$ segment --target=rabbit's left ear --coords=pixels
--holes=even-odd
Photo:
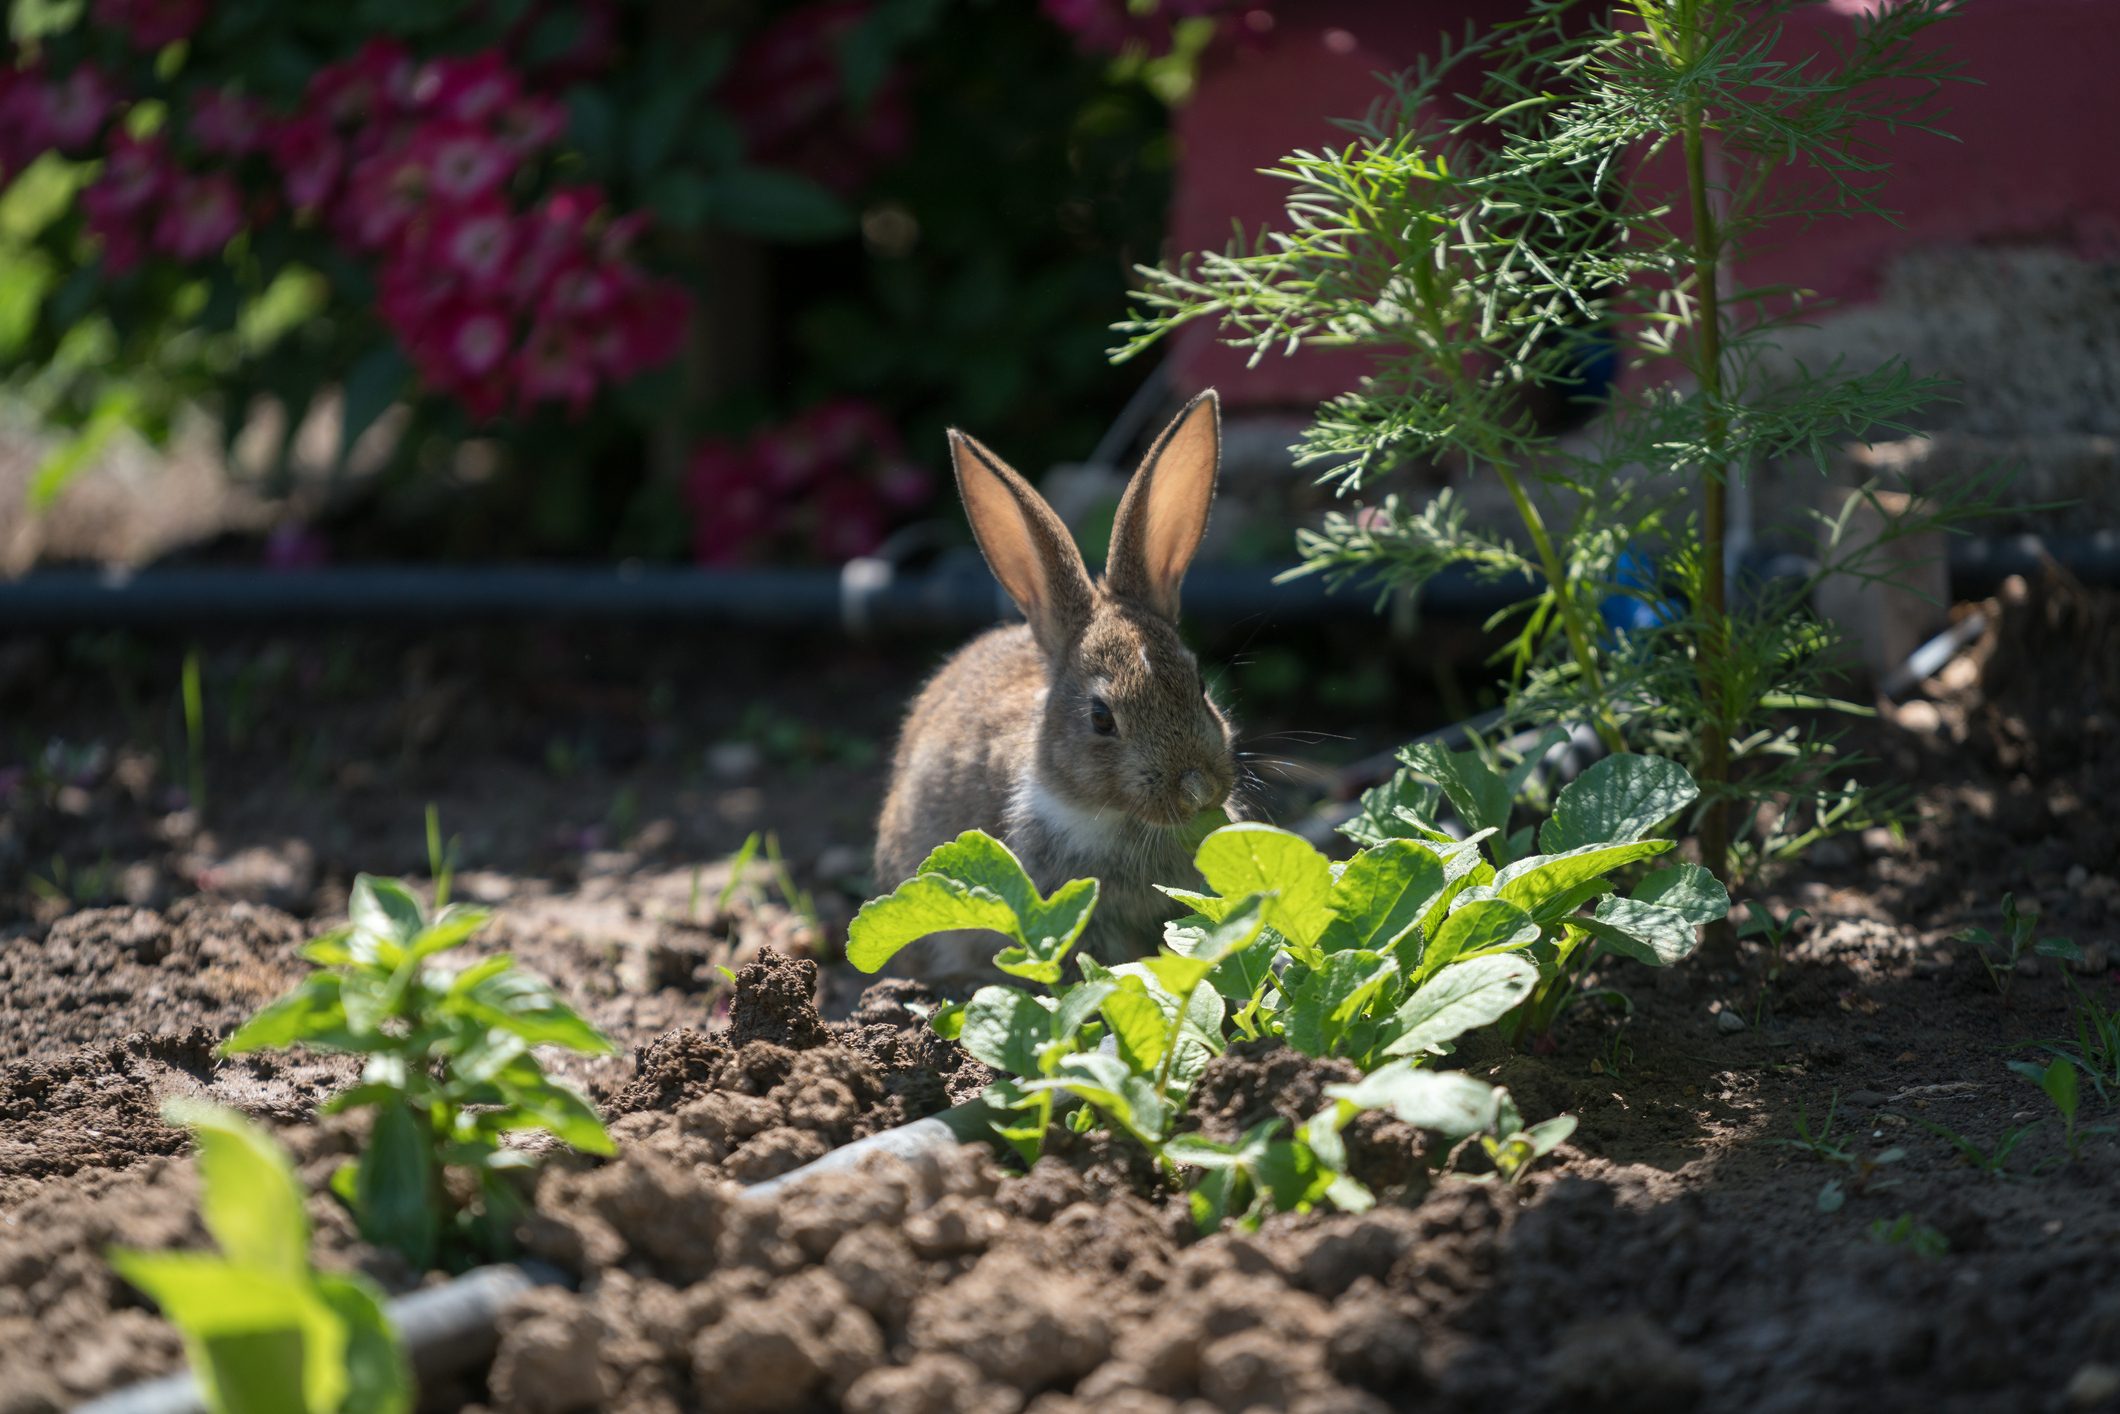
[[[1219,397],[1212,388],[1191,400],[1153,444],[1128,486],[1117,512],[1106,569],[1106,584],[1115,594],[1141,603],[1166,619],[1177,620],[1181,582],[1199,547],[1207,527],[1219,468]]]

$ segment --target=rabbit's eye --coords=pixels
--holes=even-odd
[[[1100,697],[1093,697],[1090,702],[1089,715],[1093,729],[1100,735],[1113,735],[1116,731],[1116,720],[1108,703]]]

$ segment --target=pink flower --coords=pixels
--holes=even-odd
[[[453,374],[461,380],[478,380],[500,370],[514,342],[510,322],[503,311],[489,307],[462,305],[445,312],[438,320],[439,348]]]
[[[195,261],[220,252],[243,225],[242,194],[233,179],[224,172],[201,175],[189,175],[179,178],[155,226],[154,246],[182,261]]]
[[[498,291],[507,283],[510,256],[515,246],[514,215],[502,201],[490,198],[472,206],[442,213],[435,220],[428,241],[428,251],[448,273],[462,278],[467,287],[482,292]]]
[[[308,102],[334,125],[349,126],[402,113],[409,107],[416,73],[414,62],[403,46],[392,40],[373,39],[351,58],[319,70],[311,79],[307,93]]]
[[[288,201],[299,210],[320,207],[334,194],[345,166],[344,143],[321,117],[305,113],[281,124],[271,137],[272,153],[282,172]]]
[[[429,171],[424,155],[402,148],[374,154],[356,163],[349,177],[347,195],[340,211],[355,244],[371,251],[395,242],[424,207],[429,187]]]
[[[515,363],[515,372],[523,404],[548,401],[565,403],[576,415],[586,408],[596,391],[597,379],[589,340],[579,331],[558,321],[539,321]]]
[[[566,130],[566,113],[564,107],[556,101],[542,96],[526,96],[512,103],[495,115],[489,126],[501,142],[519,155],[526,156],[548,149]]]
[[[734,117],[750,152],[796,168],[842,194],[858,187],[878,162],[896,155],[906,144],[909,126],[900,74],[889,74],[859,111],[848,108],[837,56],[841,40],[868,17],[869,5],[862,0],[823,0],[794,9],[769,25],[738,54],[719,95]]]
[[[840,480],[827,485],[816,500],[817,518],[812,543],[819,556],[828,562],[841,562],[869,554],[881,543],[886,532],[886,516],[872,488],[856,480]]]
[[[124,33],[135,48],[149,53],[190,37],[203,23],[208,9],[207,0],[94,0],[91,12],[97,25]]]
[[[411,86],[411,102],[417,108],[463,124],[485,125],[518,99],[521,87],[498,50],[488,50],[469,56],[439,59],[419,69]]]
[[[257,103],[239,94],[222,90],[210,90],[196,97],[191,106],[188,126],[193,139],[202,151],[223,156],[239,156],[258,149],[263,142],[262,111]]]
[[[96,67],[83,63],[61,79],[26,89],[28,129],[33,144],[73,155],[87,148],[99,133],[118,100],[114,86]]]
[[[115,136],[98,178],[82,194],[82,202],[92,224],[103,217],[113,220],[135,216],[165,192],[173,176],[165,148],[157,137],[141,139],[122,133]]]
[[[693,314],[691,298],[682,288],[668,282],[642,281],[625,292],[614,315],[598,324],[595,345],[596,359],[614,381],[623,382],[673,359],[684,347]]]
[[[752,482],[748,461],[740,450],[727,443],[710,443],[697,450],[684,490],[693,514],[695,556],[701,563],[723,565],[743,561],[748,550],[771,529],[772,507],[763,492]]]
[[[431,125],[420,130],[413,143],[426,165],[431,189],[437,198],[457,202],[468,202],[497,190],[515,170],[516,157],[508,148],[485,131],[465,125]]]

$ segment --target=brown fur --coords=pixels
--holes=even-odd
[[[982,550],[1030,622],[987,631],[953,656],[917,696],[902,731],[878,831],[876,878],[886,888],[913,874],[931,849],[968,829],[984,829],[1008,843],[1043,892],[1073,877],[1098,877],[1101,897],[1082,947],[1107,963],[1147,955],[1161,942],[1161,923],[1178,911],[1153,885],[1196,883],[1181,829],[1199,809],[1225,802],[1236,780],[1229,723],[1205,692],[1199,668],[1173,623],[1180,581],[1204,530],[1218,458],[1218,407],[1210,393],[1187,407],[1151,450],[1122,502],[1107,579],[1094,584],[1065,529],[1037,493],[977,442],[953,433],[957,472]],[[969,983],[988,973],[998,934],[967,932],[933,936],[905,950],[899,968],[939,983]],[[1116,734],[1100,735],[1089,722],[1091,697],[1102,696],[1117,722]]]

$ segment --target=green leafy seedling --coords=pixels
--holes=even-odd
[[[531,1048],[551,1044],[584,1054],[610,1054],[611,1042],[558,998],[544,981],[501,954],[457,970],[434,959],[464,943],[490,920],[487,911],[452,904],[431,916],[401,883],[361,875],[352,890],[349,924],[305,944],[301,955],[319,966],[289,995],[263,1009],[222,1046],[224,1055],[301,1046],[365,1057],[360,1083],[328,1099],[324,1112],[371,1109],[375,1120],[365,1152],[334,1175],[333,1190],[350,1205],[367,1240],[396,1249],[423,1270],[445,1255],[452,1261],[504,1251],[522,1203],[512,1178],[536,1160],[503,1142],[508,1132],[542,1130],[585,1152],[610,1155],[615,1148],[594,1109],[575,1091],[547,1077]],[[448,1169],[466,1170],[475,1180],[476,1205],[457,1206],[444,1179]]]
[[[1877,1219],[1868,1226],[1867,1233],[1870,1240],[1881,1245],[1902,1246],[1923,1259],[1932,1259],[1945,1255],[1949,1249],[1949,1242],[1943,1233],[1910,1213],[1902,1213],[1895,1220]]]
[[[1858,1195],[1874,1190],[1894,1186],[1896,1180],[1879,1176],[1880,1171],[1905,1159],[1905,1149],[1891,1146],[1873,1155],[1862,1155],[1834,1135],[1838,1096],[1834,1091],[1825,1118],[1815,1131],[1810,1127],[1806,1107],[1800,1102],[1796,1122],[1797,1138],[1769,1140],[1772,1145],[1800,1150],[1823,1162],[1848,1170],[1848,1180],[1830,1180],[1820,1194],[1819,1209],[1828,1212],[1836,1210],[1850,1191]]]
[[[2035,937],[2039,915],[2036,907],[2020,909],[2012,894],[2005,894],[2002,904],[2004,935],[2000,940],[1986,929],[1968,929],[1959,934],[1960,939],[1973,944],[1977,956],[2005,1003],[2009,1000],[2016,976],[2018,961],[2028,956],[2045,956],[2073,962],[2081,959],[2081,950],[2072,940],[2056,936]]]
[[[2039,1127],[2040,1121],[2006,1130],[1992,1146],[1983,1146],[1979,1142],[1935,1122],[1919,1120],[1923,1127],[1949,1143],[1964,1161],[1980,1172],[1999,1179],[2013,1176],[2008,1167],[2009,1160],[2024,1140]]]
[[[300,1186],[284,1153],[265,1133],[229,1109],[175,1098],[163,1108],[167,1122],[192,1128],[198,1149],[202,1216],[219,1249],[218,1253],[111,1250],[108,1258],[119,1274],[154,1300],[183,1337],[189,1363],[210,1408],[218,1414],[399,1414],[411,1407],[411,1373],[376,1287],[358,1274],[319,1273],[309,1261],[310,1234]]]
[[[2053,1104],[2062,1121],[2067,1162],[2074,1163],[2080,1156],[2082,1146],[2087,1137],[2114,1133],[2114,1127],[2109,1125],[2083,1126],[2078,1123],[2080,1095],[2079,1071],[2073,1061],[2064,1057],[2057,1057],[2043,1067],[2031,1061],[2010,1062],[2011,1069],[2036,1084]]]
[[[2115,1090],[2120,1088],[2120,1008],[2108,1008],[2066,972],[2063,979],[2071,995],[2072,1036],[2051,1037],[2033,1044],[2055,1058],[2069,1060],[2089,1078],[2103,1104],[2110,1104]]]

